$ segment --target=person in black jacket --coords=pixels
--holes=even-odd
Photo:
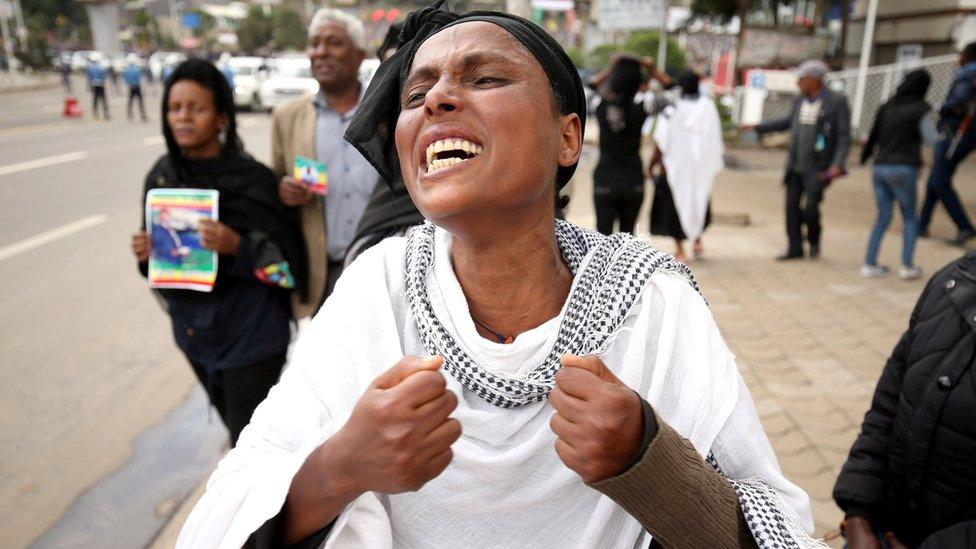
[[[865,164],[872,154],[878,149],[873,172],[873,184],[878,210],[878,214],[871,234],[861,275],[867,279],[888,275],[888,268],[877,263],[881,242],[892,218],[892,203],[896,201],[900,207],[903,223],[902,266],[898,275],[903,279],[913,279],[921,277],[921,269],[914,265],[913,258],[919,223],[916,213],[916,202],[918,174],[922,162],[921,149],[923,142],[933,144],[938,138],[930,105],[924,100],[931,81],[929,73],[922,68],[906,74],[893,97],[879,109],[867,141],[862,150],[861,165]]]
[[[269,169],[245,153],[237,135],[232,91],[225,78],[210,62],[192,58],[177,67],[167,82],[162,101],[162,121],[168,152],[158,160],[146,178],[142,202],[151,188],[176,188],[216,189],[219,193],[219,221],[202,220],[197,230],[202,247],[219,253],[217,280],[211,292],[176,289],[155,290],[171,319],[176,344],[186,356],[229,431],[233,443],[281,373],[291,335],[290,291],[304,291],[304,255],[297,209],[283,206],[277,198],[277,181]],[[144,276],[154,244],[144,228],[133,236],[132,247]]]
[[[884,537],[889,547],[901,546],[947,549],[976,546],[976,537],[971,536],[976,522],[976,383],[973,363],[976,358],[976,251],[970,253],[939,271],[926,286],[911,316],[909,326],[895,348],[884,369],[862,427],[834,487],[833,498],[844,511],[848,548],[881,548],[879,536]]]

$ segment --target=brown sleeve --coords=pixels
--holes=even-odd
[[[283,127],[283,113],[276,107],[272,114],[271,165],[270,167],[276,178],[276,183],[282,177],[287,174],[288,165],[284,158],[283,141],[282,135]]]
[[[667,548],[701,547],[730,548],[734,547],[755,548],[756,544],[741,511],[736,493],[729,482],[702,459],[690,442],[675,431],[657,415],[658,432],[641,459],[629,469],[614,477],[590,484],[595,489],[612,499],[638,521],[660,546]]]

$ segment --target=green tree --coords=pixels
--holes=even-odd
[[[238,41],[242,50],[249,52],[265,47],[273,39],[273,29],[271,17],[266,16],[261,6],[253,5],[248,8],[248,12],[245,18],[240,24],[237,30]]]
[[[45,70],[51,68],[51,57],[49,53],[49,44],[42,25],[36,16],[27,18],[28,35],[24,50],[18,47],[14,54],[23,65],[35,71]]]
[[[631,53],[643,57],[649,57],[656,60],[658,51],[659,31],[636,31],[631,33],[622,45],[612,44],[604,44],[591,50],[587,56],[587,68],[601,69],[609,66],[611,57],[614,53],[621,52]],[[665,70],[670,74],[676,74],[687,67],[687,59],[685,53],[676,41],[668,36],[667,51],[665,65]]]
[[[567,55],[573,63],[576,68],[584,68],[586,65],[586,61],[585,56],[582,51],[578,48],[574,47],[570,47],[565,49]]]
[[[653,31],[635,31],[625,41],[623,49],[643,57],[657,58],[660,39],[660,32]],[[684,70],[687,66],[687,59],[684,51],[677,42],[669,36],[667,40],[667,49],[665,63],[665,71],[670,74],[676,74]]]
[[[306,45],[306,30],[305,25],[300,14],[293,10],[286,7],[280,7],[274,11],[272,18],[273,22],[273,40],[275,44],[279,49],[286,50],[290,49],[297,50],[303,50]]]
[[[57,41],[62,41],[87,33],[75,32],[81,29],[88,29],[88,19],[83,4],[72,0],[23,0],[22,4],[25,20],[33,20],[30,31],[53,32],[53,38]]]

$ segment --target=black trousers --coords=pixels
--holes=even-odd
[[[806,239],[812,245],[819,245],[822,231],[821,222],[820,206],[823,196],[823,184],[813,175],[806,175],[795,172],[790,172],[786,179],[786,227],[789,244],[788,253],[793,254],[803,254],[803,228],[806,227]]]
[[[639,185],[620,186],[622,187],[597,185],[594,188],[594,202],[596,214],[598,232],[608,235],[614,232],[614,225],[616,221],[619,225],[619,232],[633,233],[644,196],[643,183]]]
[[[137,100],[142,120],[146,121],[146,113],[142,94],[141,87],[137,86],[135,87],[130,87],[129,96],[127,106],[127,116],[130,120],[132,117],[132,112],[133,102]]]
[[[97,117],[97,111],[99,103],[102,105],[104,117],[108,120],[109,116],[108,106],[105,91],[105,85],[96,85],[92,87],[93,96],[92,111],[92,115]]]
[[[217,410],[230,435],[232,446],[235,446],[241,431],[249,423],[255,409],[267,396],[269,391],[277,382],[286,361],[286,352],[243,367],[209,373],[204,366],[192,363],[194,372],[207,391],[210,402]]]

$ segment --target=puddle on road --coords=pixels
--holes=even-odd
[[[199,386],[194,386],[183,403],[167,415],[163,421],[140,434],[133,442],[133,456],[120,468],[85,491],[49,529],[28,547],[33,548],[103,549],[143,547],[149,545],[172,514],[203,477],[211,472],[222,455],[227,443],[227,434],[216,413],[210,414],[205,394]]]

